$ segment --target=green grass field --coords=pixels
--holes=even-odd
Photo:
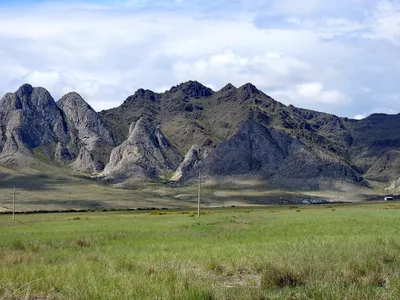
[[[400,204],[393,203],[364,204],[303,206],[272,206],[261,208],[238,208],[206,210],[199,220],[192,212],[182,211],[98,212],[94,213],[17,215],[17,224],[12,224],[10,215],[0,215],[0,299],[400,299]]]

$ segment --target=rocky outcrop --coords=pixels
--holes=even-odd
[[[80,145],[77,147],[80,148],[79,153],[75,161],[71,164],[72,168],[78,171],[88,173],[95,173],[103,170],[105,165],[108,161],[109,156],[113,147],[115,146],[113,137],[111,133],[106,127],[99,116],[83,99],[79,94],[72,92],[62,97],[57,103],[60,108],[64,113],[67,121],[71,128],[74,128]]]
[[[196,81],[189,81],[173,87],[168,91],[167,90],[167,94],[180,94],[188,98],[193,98],[197,99],[211,96],[213,93],[212,89],[209,88]]]
[[[144,118],[140,118],[137,122],[131,124],[128,137],[121,145],[112,150],[110,160],[105,169],[100,175],[104,179],[116,182],[127,180],[137,180],[149,178],[154,179],[161,177],[165,171],[166,172],[175,170],[180,160],[180,157],[176,150],[170,145],[168,141],[157,127],[150,121]]]
[[[35,149],[37,149],[42,153],[51,159],[54,159],[55,147],[58,142],[62,147],[67,148],[70,137],[69,132],[61,111],[56,104],[48,91],[42,88],[33,88],[30,84],[25,84],[18,89],[16,93],[8,93],[1,99],[0,104],[1,144],[0,145],[2,158],[18,154],[33,155]]]
[[[399,192],[400,190],[400,177],[390,182],[389,186],[385,189],[386,191],[395,192]]]
[[[300,141],[291,137],[279,130],[268,129],[254,122],[248,121],[240,124],[238,131],[233,137],[219,144],[204,161],[200,167],[202,174],[210,177],[239,176],[253,176],[275,185],[287,188],[302,189],[313,189],[318,188],[323,184],[339,180],[366,185],[361,176],[343,161],[315,149],[311,149]]]
[[[67,94],[55,103],[48,91],[25,84],[14,93],[8,93],[0,100],[0,164],[12,167],[37,161],[67,165],[79,172],[98,175],[116,182],[137,179],[169,179],[181,183],[196,177],[198,171],[211,178],[230,178],[253,177],[277,187],[304,189],[330,188],[336,182],[340,181],[361,186],[368,186],[363,178],[397,187],[400,174],[398,166],[400,161],[400,115],[375,114],[360,121],[285,105],[276,101],[249,83],[237,88],[230,84],[215,92],[195,80],[177,85],[163,93],[155,93],[149,90],[140,89],[119,107],[97,113],[75,92]]]
[[[18,169],[18,162],[23,160],[15,158],[23,155],[48,161],[54,161],[60,163],[69,163],[74,160],[72,167],[76,170],[87,173],[93,173],[103,169],[109,158],[109,155],[114,144],[111,132],[105,127],[97,113],[76,93],[71,93],[65,96],[57,103],[53,99],[48,91],[40,87],[34,88],[28,84],[24,84],[14,93],[7,93],[0,102],[0,147],[1,151],[0,160],[3,164]]]
[[[190,177],[190,176],[196,168],[198,164],[200,161],[200,148],[194,145],[189,149],[189,150],[185,156],[184,160],[181,163],[175,172],[171,179],[171,181],[184,181]]]

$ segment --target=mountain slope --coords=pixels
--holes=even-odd
[[[75,131],[75,141],[77,138],[79,145],[79,152],[76,159],[71,165],[74,170],[86,173],[93,173],[102,171],[109,158],[112,149],[115,145],[114,139],[111,133],[103,123],[99,116],[82,98],[78,93],[69,93],[61,98],[57,103],[64,114],[67,122]]]
[[[230,139],[221,143],[199,164],[182,177],[186,178],[195,177],[199,169],[204,176],[215,177],[237,176],[257,178],[261,180],[278,186],[299,189],[316,189],[333,185],[334,181],[344,181],[365,186],[368,185],[357,172],[352,169],[346,162],[316,149],[309,148],[299,140],[291,137],[282,131],[273,129],[268,129],[259,124],[252,121],[245,121],[240,124],[237,131]]]
[[[114,146],[114,141],[111,133],[103,124],[99,116],[76,92],[65,95],[57,104],[48,91],[41,87],[35,88],[28,84],[24,84],[14,93],[8,93],[0,100],[0,119],[1,137],[0,146],[1,150],[0,161],[3,165],[17,169],[29,166],[36,166],[38,162],[43,161],[47,163],[53,162],[62,165],[72,164],[73,169],[83,172],[90,173],[102,170],[109,157],[111,150]]]
[[[23,167],[27,164],[34,165],[41,161],[69,167],[73,170],[115,182],[170,179],[181,183],[193,179],[199,170],[206,176],[215,180],[226,179],[254,178],[272,186],[299,189],[314,189],[333,188],[338,181],[364,187],[368,186],[367,180],[380,181],[388,186],[400,178],[400,115],[393,116],[376,114],[359,121],[342,118],[329,114],[284,105],[276,101],[249,83],[237,88],[230,84],[215,92],[194,80],[173,87],[164,93],[156,93],[149,90],[140,89],[118,107],[97,113],[75,92],[65,95],[56,103],[44,88],[34,88],[27,83],[15,92],[6,94],[0,102],[0,163],[13,168]]]
[[[301,142],[315,153],[321,153],[317,157],[324,156],[339,162],[340,168],[345,168],[340,171],[334,167],[320,164],[320,168],[330,171],[323,177],[342,178],[344,173],[344,177],[356,184],[366,185],[360,176],[364,175],[366,179],[390,181],[397,179],[397,173],[392,170],[382,172],[381,168],[373,167],[373,163],[379,158],[382,153],[378,148],[393,150],[397,148],[395,135],[388,133],[395,130],[399,135],[400,131],[393,128],[392,117],[382,115],[382,119],[387,125],[382,125],[381,130],[374,127],[369,119],[359,121],[342,118],[329,114],[283,105],[262,92],[249,83],[237,88],[230,84],[215,92],[209,91],[199,83],[194,81],[189,81],[163,93],[144,92],[139,90],[133,97],[129,97],[121,107],[101,112],[102,117],[112,123],[119,115],[122,110],[124,118],[134,122],[139,116],[138,112],[144,112],[136,108],[152,107],[150,115],[173,145],[177,147],[183,158],[192,146],[197,146],[212,153],[218,144],[228,140],[236,134],[239,126],[242,122],[251,121],[267,128],[276,129]],[[373,151],[372,155],[366,157],[370,162],[365,166],[364,151]],[[294,170],[286,166],[279,173],[289,173]],[[274,179],[274,182],[282,182],[283,180]],[[127,107],[135,107],[134,112]],[[182,178],[187,178],[187,171]],[[146,102],[146,98],[154,100]],[[386,142],[379,142],[383,138]],[[290,182],[293,178],[284,181]],[[199,95],[196,91],[202,91]],[[373,143],[379,143],[379,147]],[[196,164],[193,160],[190,164]],[[363,138],[368,135],[368,139]],[[366,144],[368,140],[372,141]]]
[[[161,177],[164,172],[175,170],[181,157],[165,138],[158,128],[155,127],[153,123],[141,117],[137,122],[132,122],[127,140],[117,147],[111,153],[110,161],[106,166],[103,173],[100,176],[107,180],[114,181],[136,180],[149,178],[153,179]]]
[[[18,162],[13,158],[23,155],[32,156],[35,149],[39,149],[47,156],[53,159],[60,156],[64,149],[68,148],[70,139],[69,131],[61,110],[57,106],[50,94],[44,88],[34,88],[27,83],[19,88],[17,92],[7,94],[0,100],[0,108],[1,140],[0,144],[1,152],[0,159],[3,163],[14,164]],[[59,147],[55,147],[58,143]]]

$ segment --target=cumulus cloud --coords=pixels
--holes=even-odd
[[[274,91],[270,94],[277,99],[283,102],[288,103],[302,107],[307,107],[312,108],[320,106],[318,105],[323,105],[326,107],[338,106],[345,107],[351,104],[352,100],[351,98],[338,90],[332,89],[327,89],[322,82],[308,82],[307,83],[299,84],[293,88],[288,90],[282,91]]]
[[[326,90],[321,82],[313,82],[301,84],[296,86],[296,92],[301,98],[312,102],[332,104],[337,104],[350,100],[344,94],[339,91],[335,90]]]
[[[217,0],[212,2],[195,0],[143,1],[142,0],[93,2],[43,2],[39,5],[27,4],[20,6],[0,4],[0,93],[16,90],[25,81],[48,88],[56,99],[65,93],[75,89],[95,108],[99,110],[118,105],[138,88],[146,88],[161,91],[186,80],[198,80],[216,90],[229,82],[239,86],[249,81],[286,104],[292,103],[307,108],[326,111],[345,116],[353,116],[375,108],[384,95],[391,95],[397,93],[397,86],[387,78],[396,77],[400,71],[397,42],[399,11],[395,1],[345,0],[332,1],[314,0],[299,1],[289,0]],[[385,108],[400,110],[393,97],[385,97]],[[360,3],[366,7],[367,14],[359,14]]]
[[[202,81],[209,81],[214,82],[221,87],[227,83],[226,78],[235,85],[239,86],[246,82],[251,82],[261,88],[275,88],[283,85],[287,82],[294,81],[298,78],[311,77],[312,67],[307,63],[287,55],[275,52],[268,52],[261,54],[244,56],[237,54],[230,48],[222,52],[192,60],[181,60],[176,62],[173,68],[175,77],[179,81],[185,80],[185,78],[197,78]]]

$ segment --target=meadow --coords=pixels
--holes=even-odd
[[[166,210],[123,212],[101,212],[16,215],[16,224],[11,223],[11,215],[0,215],[0,299],[358,299],[400,299],[400,203],[361,203],[353,204],[302,206],[268,206],[262,207],[205,209],[199,219],[192,210]]]

